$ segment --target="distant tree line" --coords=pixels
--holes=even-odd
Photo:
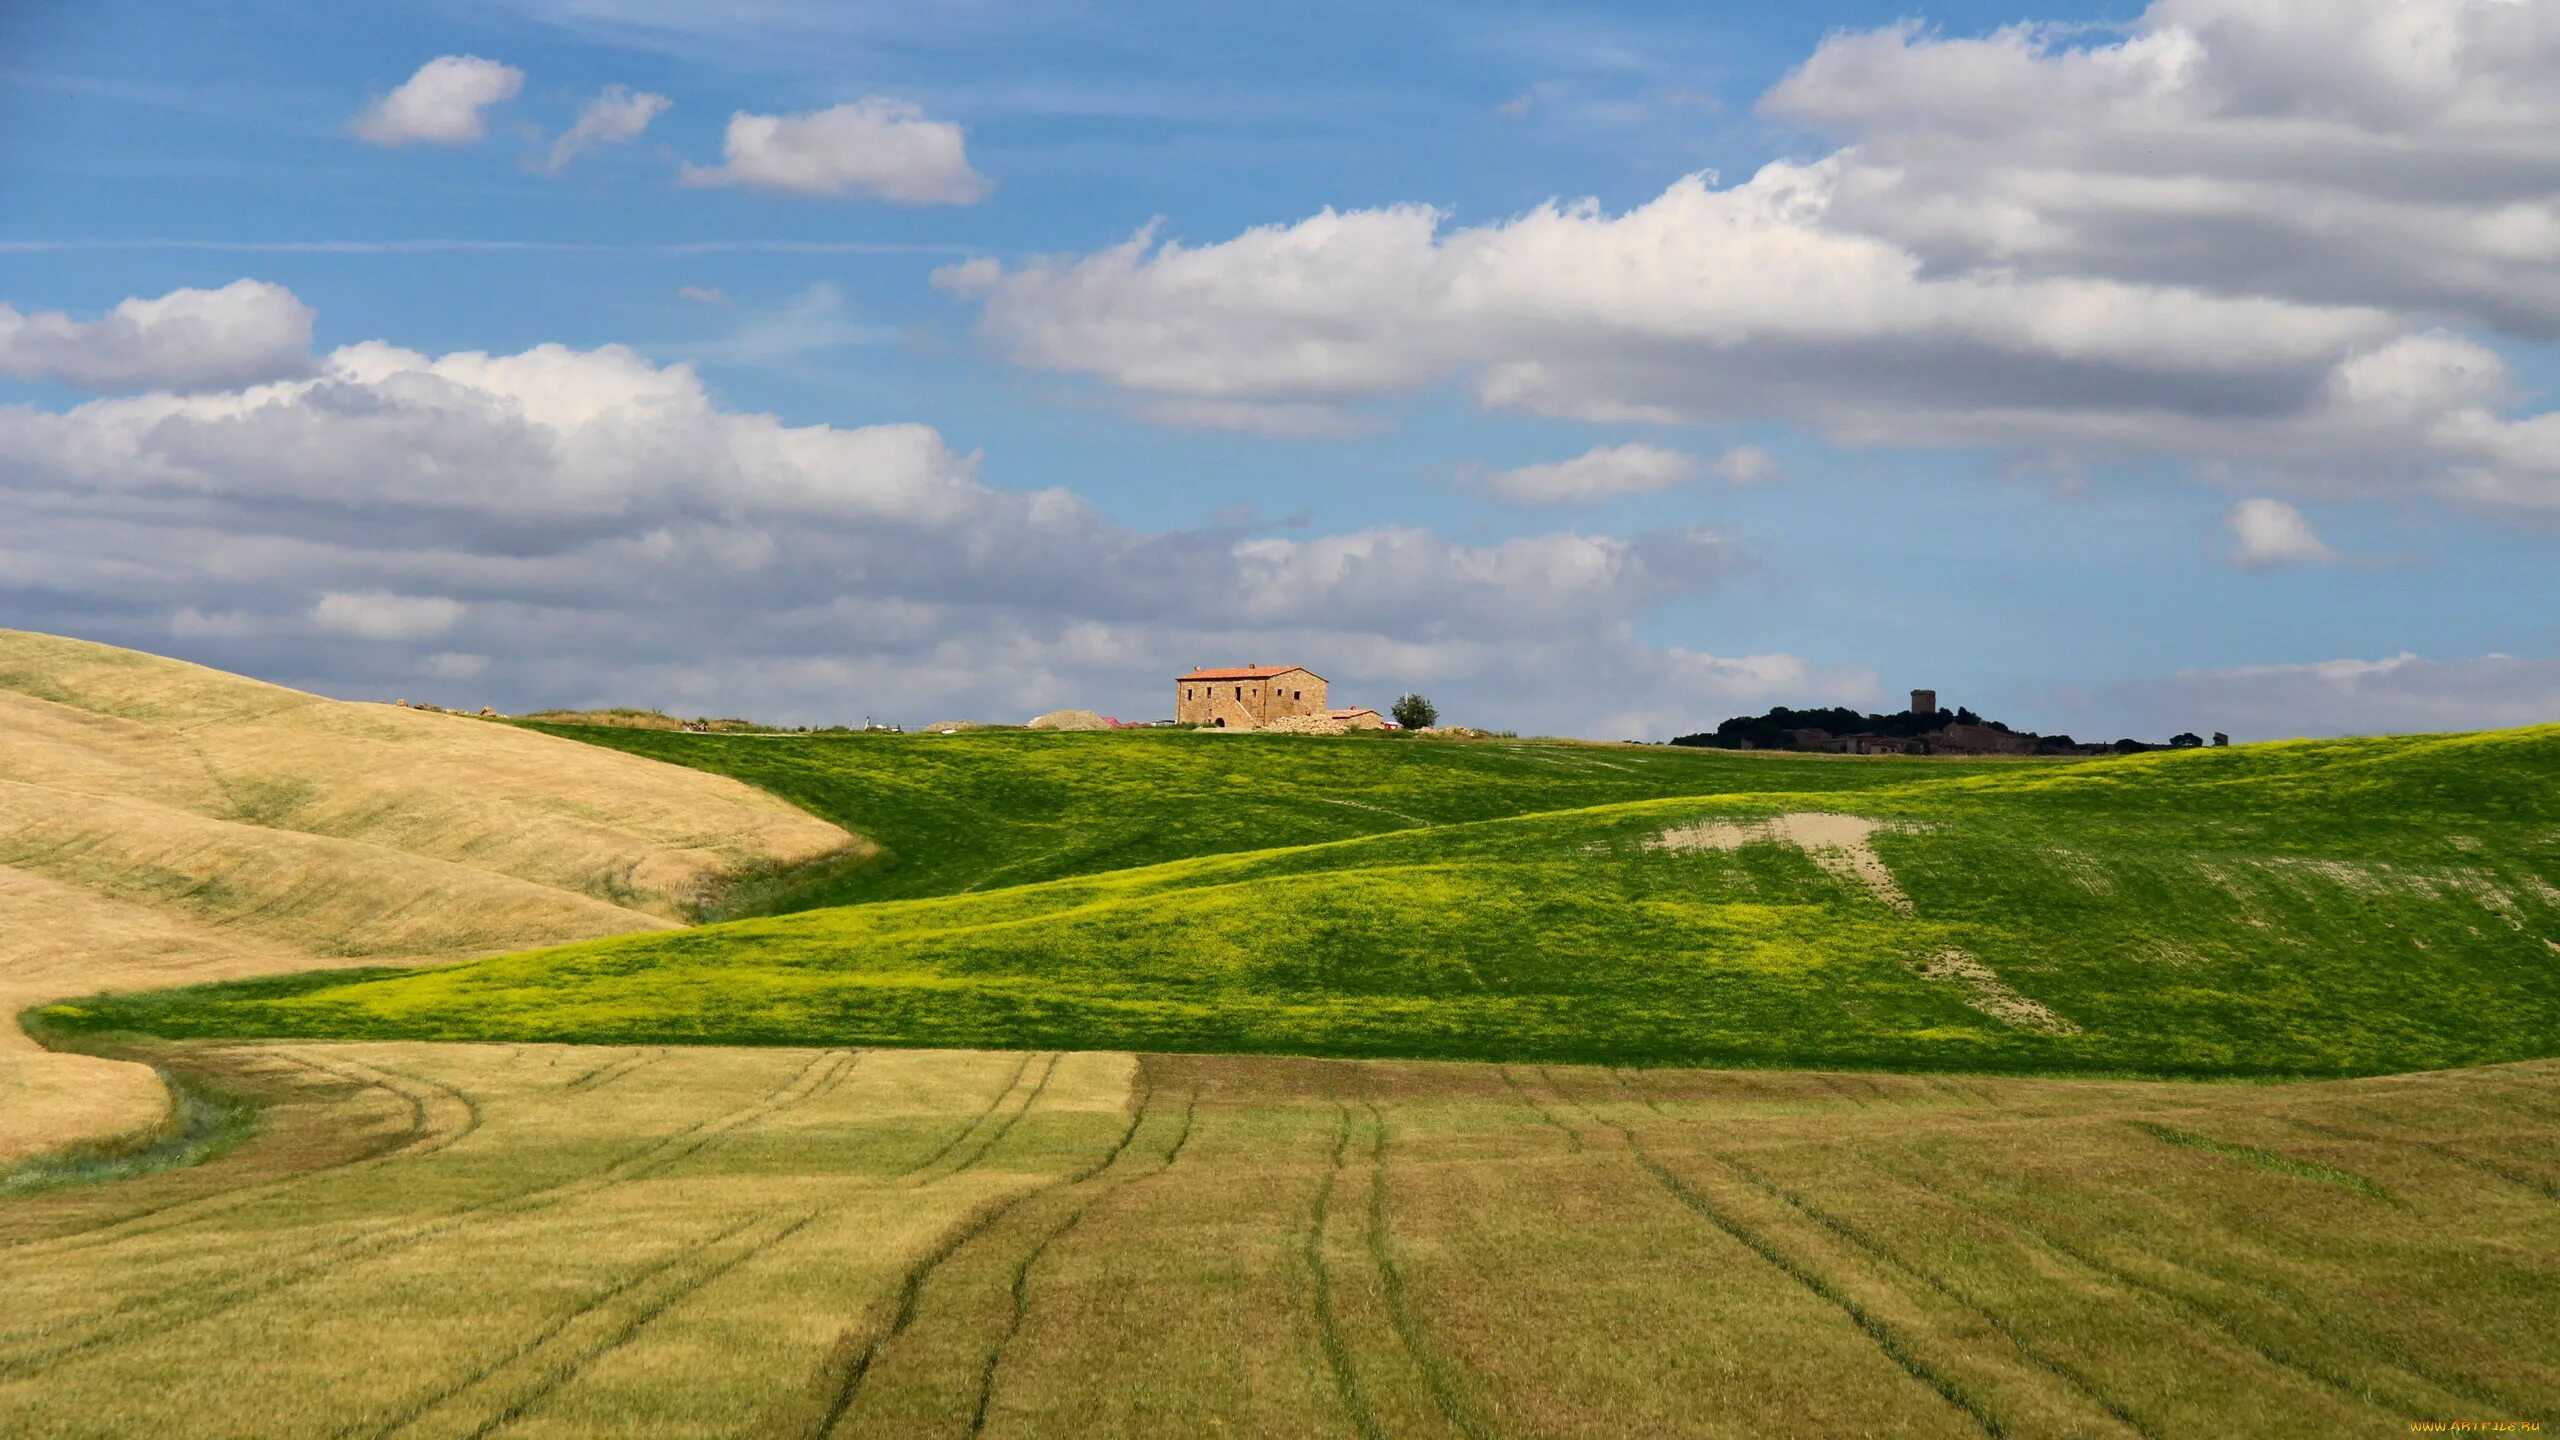
[[[1968,708],[1922,714],[1910,710],[1889,714],[1859,712],[1846,707],[1799,709],[1775,706],[1763,715],[1726,718],[1711,731],[1675,737],[1670,743],[1682,746],[1731,749],[1749,748],[1783,750],[1796,748],[1796,731],[1819,730],[1833,736],[1871,734],[1903,739],[1925,738],[1952,724],[1979,725],[2002,733],[2024,735],[2035,740],[2037,754],[2132,753],[2169,748],[2187,748],[2204,744],[2193,732],[2178,735],[2167,746],[2133,739],[2083,744],[2067,734],[2043,735],[2013,729],[2003,722],[1987,720]]]

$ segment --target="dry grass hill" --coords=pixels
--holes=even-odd
[[[150,655],[62,638],[0,629],[0,1163],[41,1147],[150,1125],[166,1106],[160,1081],[142,1066],[35,1049],[9,1017],[48,998],[352,963],[416,963],[677,925],[696,886],[739,865],[796,861],[865,842],[739,782],[480,720],[328,699]]]

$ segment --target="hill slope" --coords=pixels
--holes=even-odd
[[[1720,793],[1614,803],[1175,862],[1073,879],[593,942],[420,973],[302,977],[57,1009],[62,1024],[173,1034],[1050,1046],[1673,1064],[2266,1074],[2367,1073],[2547,1056],[2560,1024],[2560,726],[2482,735],[2297,743],[2048,766],[1771,766],[1749,757],[1693,757]],[[1299,740],[1288,753],[1316,765],[1378,742]],[[1742,787],[1837,777],[1851,782],[1821,791]]]
[[[1838,792],[1949,773],[1946,761],[1744,758],[1682,749],[1547,742],[1419,742],[1361,735],[1318,746],[1304,737],[1176,732],[1075,733],[967,732],[952,736],[722,736],[587,726],[542,726],[547,732],[724,775],[767,789],[880,845],[861,865],[807,869],[730,897],[729,915],[782,913],[831,905],[948,895],[1114,871],[1204,855],[1237,853],[1639,799],[1763,790]]]
[[[338,702],[196,666],[86,642],[0,629],[0,1160],[41,1145],[150,1121],[163,1100],[156,1079],[139,1067],[33,1050],[12,1023],[21,1007],[62,995],[308,968],[357,958],[412,963],[672,926],[695,888],[737,867],[805,860],[854,843],[846,833],[732,781],[460,717]]]

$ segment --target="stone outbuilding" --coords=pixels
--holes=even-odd
[[[1327,711],[1329,718],[1342,722],[1347,729],[1387,729],[1387,721],[1373,708],[1359,707],[1355,708],[1338,708]]]
[[[1177,720],[1206,728],[1251,730],[1291,716],[1326,716],[1327,681],[1300,665],[1251,665],[1201,668],[1176,677]]]

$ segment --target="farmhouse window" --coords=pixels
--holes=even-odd
[[[1235,687],[1235,699],[1241,701],[1244,697],[1244,688],[1240,685]]]

